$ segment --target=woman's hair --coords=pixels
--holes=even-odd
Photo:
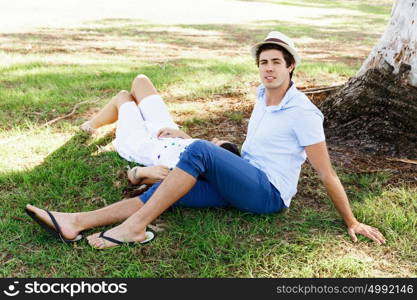
[[[231,152],[240,157],[240,153],[238,148],[237,145],[229,142],[226,142],[222,144],[219,146]]]

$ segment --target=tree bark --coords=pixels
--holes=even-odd
[[[363,64],[356,77],[352,78],[338,91],[319,104],[320,108],[325,116],[325,129],[328,140],[333,143],[346,145],[379,154],[412,158],[417,157],[417,16],[417,0],[398,0],[393,6],[391,20],[380,40]]]

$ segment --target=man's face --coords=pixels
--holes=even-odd
[[[278,50],[274,49],[270,49],[261,52],[259,58],[259,69],[260,77],[261,81],[267,89],[276,89],[288,84],[290,79],[289,75],[295,66],[291,65],[287,68],[282,52]]]

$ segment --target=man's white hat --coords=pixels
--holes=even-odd
[[[291,39],[282,33],[277,31],[271,31],[265,39],[265,40],[252,46],[251,50],[251,54],[256,58],[256,53],[260,46],[264,45],[265,44],[276,44],[281,46],[287,50],[294,58],[295,62],[296,65],[300,65],[301,59]]]

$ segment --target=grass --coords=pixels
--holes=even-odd
[[[224,24],[167,25],[147,24],[137,20],[108,19],[88,24],[84,28],[40,29],[32,32],[0,35],[0,229],[2,233],[0,248],[0,277],[394,277],[416,277],[417,211],[416,187],[404,184],[389,185],[392,172],[355,173],[341,166],[338,170],[358,219],[377,227],[387,236],[388,244],[378,247],[363,237],[357,244],[351,243],[343,224],[310,166],[304,165],[297,194],[290,209],[283,213],[263,216],[253,215],[230,209],[174,209],[163,214],[158,222],[166,223],[168,229],[158,234],[157,239],[146,246],[124,247],[98,253],[83,241],[72,245],[64,245],[50,238],[24,214],[24,206],[29,203],[54,210],[73,212],[96,209],[120,200],[128,187],[127,182],[117,177],[128,163],[113,152],[100,151],[100,147],[110,143],[113,137],[105,127],[95,139],[78,133],[77,127],[120,90],[129,88],[132,80],[139,72],[148,75],[166,100],[176,120],[189,133],[196,137],[210,139],[217,136],[242,144],[258,81],[256,67],[247,52],[247,46],[262,38],[271,29],[283,30],[295,38],[303,57],[303,62],[294,75],[299,86],[326,85],[344,82],[355,73],[382,31],[389,12],[386,6],[378,7],[374,1],[359,2],[323,1],[314,3],[299,0],[290,2],[274,1],[278,4],[334,8],[341,7],[351,12],[325,26],[311,25],[270,21],[236,25]],[[48,121],[70,112],[75,104],[87,100],[98,101],[80,106],[75,115],[49,126],[42,126]],[[357,13],[363,14],[363,23],[352,21]],[[369,26],[365,34],[362,26]]]
[[[168,90],[177,97],[194,98],[208,97],[218,93],[225,93],[237,89],[239,85],[237,79],[248,80],[249,76],[247,70],[254,68],[248,59],[223,59],[211,60],[195,59],[176,61],[169,61],[162,64],[150,65],[145,63],[129,64],[90,64],[86,66],[81,64],[62,64],[30,63],[2,68],[0,79],[8,88],[1,91],[0,96],[2,97],[0,117],[4,122],[0,125],[14,127],[29,122],[28,127],[34,123],[43,123],[47,120],[68,112],[77,102],[106,97],[101,103],[105,103],[113,95],[123,89],[128,89],[132,79],[139,73],[143,73],[152,79],[157,89],[162,90]],[[7,61],[7,52],[3,54]],[[33,60],[30,56],[24,59]],[[14,111],[13,116],[8,113]]]

